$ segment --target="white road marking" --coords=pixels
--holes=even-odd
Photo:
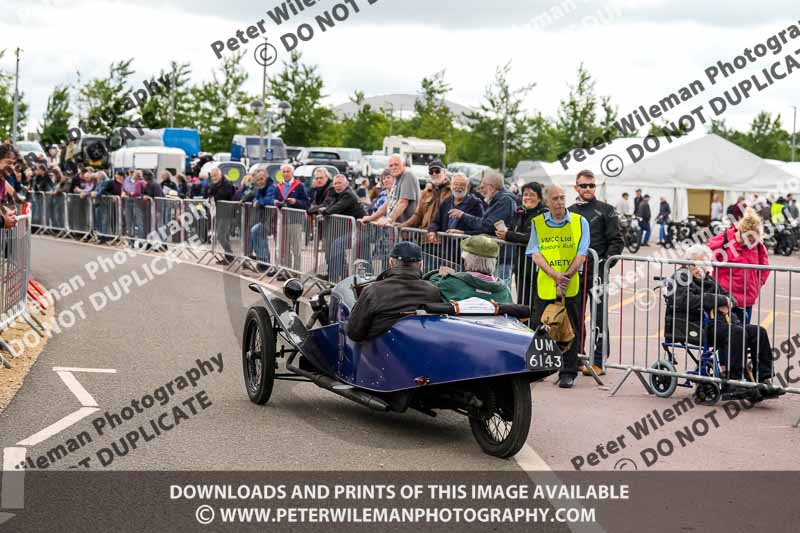
[[[118,371],[114,369],[100,369],[90,368],[68,367],[53,367],[52,370],[56,372],[78,372],[101,373],[115,373]]]
[[[514,458],[517,463],[528,475],[531,480],[538,484],[558,485],[562,485],[563,483],[548,464],[544,460],[530,445],[526,444]],[[573,533],[607,533],[599,523],[564,523]],[[581,508],[584,506],[578,501],[568,500],[550,499],[550,504],[554,509],[563,508]],[[531,474],[534,472],[538,472],[538,474]]]
[[[82,386],[71,372],[58,371],[57,373],[62,380],[69,389],[77,398],[82,405],[86,407],[98,407],[97,403],[87,390]]]
[[[97,407],[81,407],[81,408],[38,432],[18,443],[19,446],[34,446],[69,427],[76,423],[87,416],[99,410]]]
[[[518,465],[527,472],[536,471],[553,471],[550,467],[544,460],[531,446],[526,444],[514,458]]]
[[[3,450],[3,468],[2,485],[0,488],[0,507],[7,509],[22,509],[24,506],[24,470],[15,469],[19,464],[25,461],[26,457],[26,448],[22,447],[5,447]],[[0,515],[0,524],[4,521]]]

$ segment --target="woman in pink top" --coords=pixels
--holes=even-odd
[[[743,216],[736,225],[710,239],[707,244],[714,252],[714,260],[721,262],[736,263],[752,265],[769,265],[768,251],[762,241],[763,229],[763,221],[752,208],[747,208]],[[733,310],[744,322],[749,323],[752,313],[752,308],[757,300],[761,289],[771,273],[767,270],[743,269],[728,267],[715,269],[714,276],[720,286],[736,298],[738,307]]]

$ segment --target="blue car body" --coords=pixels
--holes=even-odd
[[[365,342],[353,342],[346,334],[347,319],[355,301],[352,277],[339,283],[333,292],[330,308],[330,324],[297,334],[288,339],[318,368],[328,375],[356,388],[374,392],[389,393],[456,382],[517,374],[529,374],[532,379],[556,372],[556,368],[529,368],[528,356],[534,339],[534,332],[515,318],[504,316],[479,316],[411,315],[400,320],[383,335]],[[272,313],[281,323],[286,324],[293,318],[282,300],[263,291]]]

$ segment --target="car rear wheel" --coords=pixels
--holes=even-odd
[[[268,312],[265,308],[254,306],[249,309],[246,317],[242,345],[242,356],[244,379],[247,392],[251,401],[260,405],[267,403],[270,398],[273,388],[275,379],[276,361],[276,338]]]
[[[530,383],[526,377],[514,377],[509,379],[495,382],[488,391],[490,398],[480,397],[484,404],[493,403],[491,412],[482,417],[470,417],[470,424],[473,435],[484,452],[490,455],[501,458],[507,458],[516,454],[525,444],[530,428],[532,416],[532,405]]]

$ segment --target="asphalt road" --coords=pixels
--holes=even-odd
[[[90,296],[134,269],[144,278],[144,266],[154,259],[147,256],[129,258],[126,263],[91,280],[84,265],[100,256],[110,258],[111,250],[45,238],[35,238],[32,252],[36,278],[52,289],[79,274],[87,285],[57,303],[59,312],[82,302],[87,317],[50,339],[45,351],[27,378],[24,386],[0,418],[2,446],[10,446],[81,407],[52,367],[76,367],[117,370],[115,374],[75,372],[75,376],[99,405],[101,414],[108,409],[116,413],[194,367],[198,358],[205,360],[222,353],[224,370],[203,376],[196,387],[176,391],[175,399],[182,400],[203,389],[213,405],[182,421],[175,429],[113,461],[107,468],[126,470],[516,470],[516,462],[494,459],[481,453],[463,416],[443,412],[435,420],[419,414],[381,415],[306,383],[278,382],[269,404],[263,407],[250,403],[243,385],[240,348],[241,325],[248,306],[260,298],[238,278],[193,265],[180,265],[140,287],[133,286],[128,294],[95,313]],[[87,429],[96,440],[53,466],[66,468],[110,443],[162,411],[155,406],[107,433],[108,439],[99,438],[91,425],[96,413],[29,450],[31,458],[45,453],[54,445]]]
[[[138,288],[134,285],[126,296],[95,313],[90,296],[135,270],[141,276],[154,257],[139,255],[91,280],[85,265],[99,257],[110,259],[114,250],[37,236],[32,247],[35,275],[51,289],[78,275],[86,284],[57,303],[60,312],[82,301],[87,317],[52,338],[14,401],[0,417],[0,445],[11,446],[81,407],[53,367],[115,369],[115,374],[75,373],[76,378],[96,401],[101,410],[28,450],[33,459],[86,429],[96,439],[51,467],[65,468],[103,448],[164,410],[157,405],[112,430],[107,426],[99,437],[91,422],[106,410],[116,413],[196,366],[196,359],[205,360],[222,353],[224,369],[200,378],[197,387],[180,390],[166,408],[204,390],[213,405],[192,415],[170,431],[112,461],[106,468],[124,470],[515,470],[521,467],[572,471],[579,455],[586,459],[599,445],[627,434],[625,448],[581,469],[606,470],[626,468],[626,458],[641,468],[680,470],[716,470],[722,465],[709,457],[725,456],[725,467],[775,470],[796,469],[795,452],[800,441],[800,430],[792,427],[800,415],[800,396],[790,395],[729,417],[721,405],[713,407],[694,406],[688,413],[637,439],[628,428],[654,410],[663,411],[691,395],[691,390],[679,387],[672,399],[650,398],[633,375],[614,398],[588,378],[580,377],[573,391],[558,390],[550,381],[533,385],[534,419],[527,450],[517,462],[498,460],[480,453],[464,418],[445,411],[434,419],[412,412],[402,415],[380,415],[307,383],[277,382],[270,404],[257,406],[248,401],[243,384],[239,347],[242,321],[248,306],[259,300],[242,278],[184,263]],[[720,422],[693,442],[679,444],[674,432],[706,415],[718,417]],[[643,449],[652,448],[665,436],[676,442],[676,450],[648,467],[643,461]],[[613,318],[642,314],[630,297],[622,297],[611,312]],[[794,300],[798,285],[784,287],[781,281],[776,292]],[[611,370],[604,380],[612,386],[621,378],[621,371]],[[737,454],[725,453],[733,440],[737,445]],[[639,320],[637,335],[644,340],[643,320]],[[622,335],[632,337],[635,330],[627,326]],[[775,317],[783,330],[785,317]]]
[[[119,250],[35,236],[32,251],[35,277],[51,289],[62,288],[57,312],[80,308],[87,315],[51,338],[18,395],[0,416],[0,444],[5,450],[27,440],[39,442],[23,445],[31,463],[48,462],[48,472],[82,465],[99,470],[132,471],[337,471],[477,471],[518,473],[535,470],[573,471],[646,470],[698,471],[731,470],[795,470],[800,431],[792,426],[800,415],[800,397],[788,395],[779,401],[765,402],[750,410],[685,405],[692,391],[680,388],[670,400],[650,397],[632,376],[614,397],[587,377],[580,377],[574,390],[559,390],[551,380],[533,385],[534,417],[528,444],[514,460],[499,460],[481,453],[464,418],[445,411],[434,419],[412,412],[403,415],[377,414],[307,383],[278,382],[267,406],[256,406],[247,399],[242,377],[239,339],[247,307],[259,300],[247,287],[248,280],[195,264],[174,264],[166,273],[150,278],[147,271],[166,268],[167,261],[148,254],[126,258]],[[142,425],[152,437],[148,422],[164,413],[173,428],[130,450],[121,439]],[[146,281],[96,312],[97,293],[115,294],[115,284],[129,276]],[[660,496],[648,512],[662,512],[662,525],[677,525],[670,510],[684,503],[666,503]],[[95,402],[99,410],[66,427],[53,429],[51,425]],[[617,318],[642,312],[625,293],[611,313]],[[700,514],[675,518],[691,528],[719,525]],[[612,505],[609,509],[614,532],[635,524]],[[101,436],[97,429],[107,410],[113,416],[135,414],[112,429],[107,418]],[[152,397],[169,402],[133,412],[132,402]],[[90,277],[92,261],[114,262],[123,263]],[[797,284],[786,288],[781,282],[774,291],[793,302]],[[640,320],[637,328],[624,328],[623,336],[646,335]],[[604,378],[608,386],[620,381],[622,372],[612,370]],[[673,449],[654,458],[654,450],[669,443]],[[54,459],[53,449],[62,443],[68,452]],[[783,331],[788,315],[772,317]],[[202,375],[196,360],[212,360],[205,365],[207,375]],[[636,436],[637,422],[652,429]],[[69,448],[84,434],[92,440]],[[664,421],[668,410],[679,414]],[[175,415],[174,407],[181,406],[183,416]]]

